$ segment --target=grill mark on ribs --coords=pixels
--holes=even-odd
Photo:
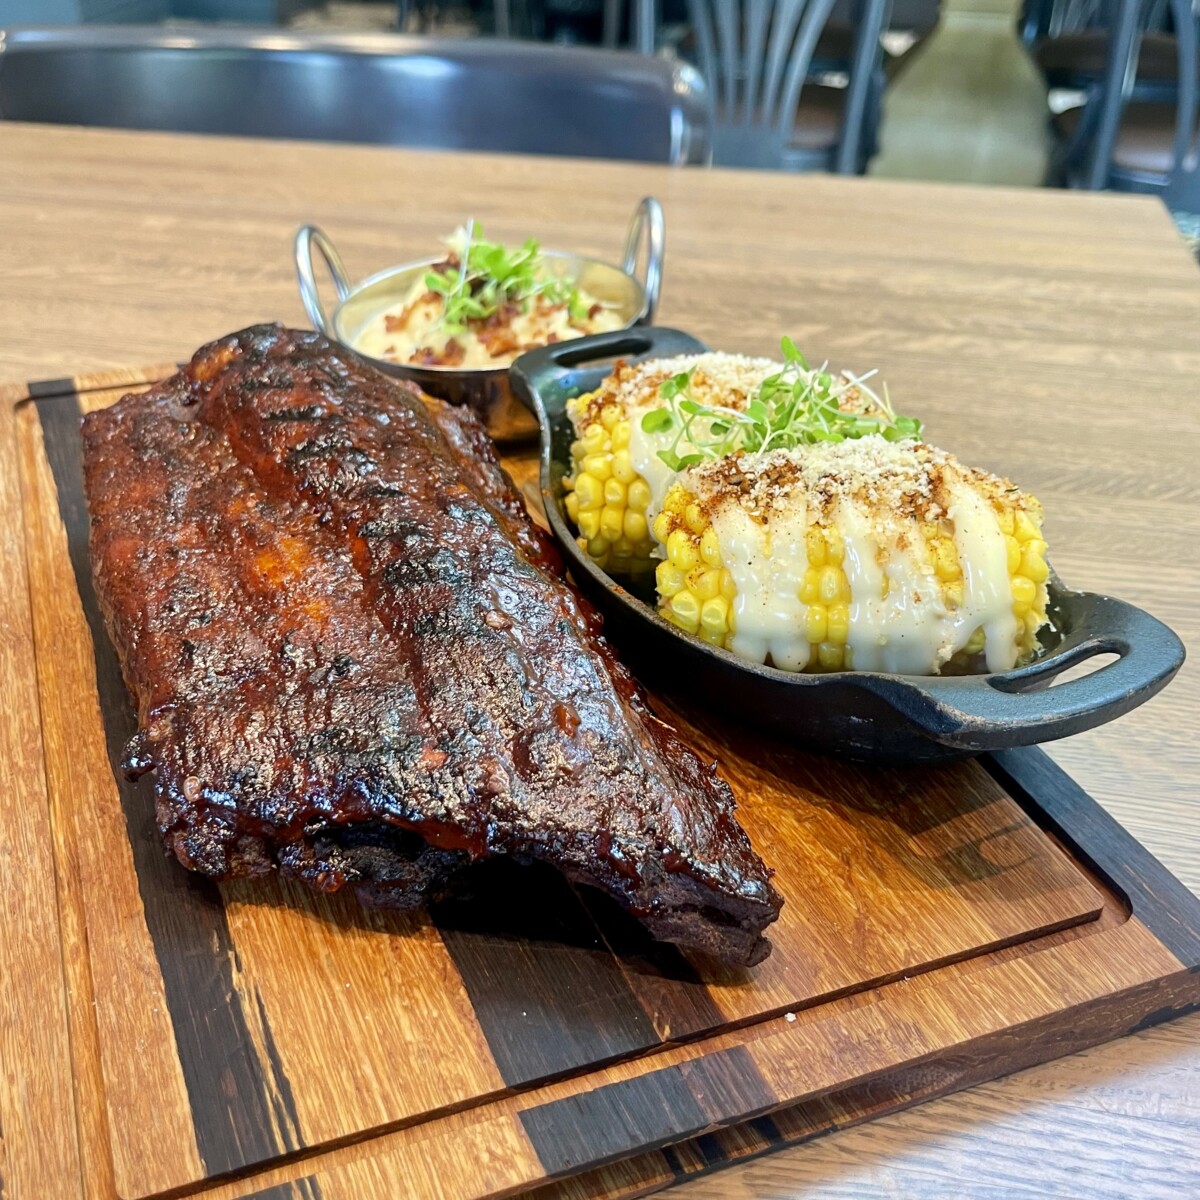
[[[599,636],[598,619],[564,582],[558,551],[530,518],[476,419],[383,378],[317,336],[264,325],[203,348],[180,376],[84,420],[85,464],[97,590],[140,715],[135,767],[155,770],[156,814],[167,845],[185,866],[217,878],[279,869],[320,890],[354,885],[366,901],[408,905],[439,897],[469,862],[495,855],[545,861],[573,880],[600,888],[638,916],[655,936],[735,962],[755,963],[770,949],[760,935],[781,904],[734,814],[730,789],[646,707],[641,693]]]

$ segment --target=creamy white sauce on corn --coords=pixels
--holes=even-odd
[[[982,628],[987,666],[990,671],[1010,670],[1018,659],[1020,627],[1014,613],[1006,541],[988,492],[1006,487],[1005,481],[961,466],[951,456],[926,445],[872,437],[706,463],[686,471],[678,478],[706,509],[719,542],[722,560],[735,581],[733,652],[749,660],[800,671],[809,661],[811,646],[805,635],[806,606],[799,596],[808,566],[805,538],[813,524],[836,527],[844,545],[843,571],[849,586],[849,626],[846,642],[853,669],[912,674],[935,673]],[[922,533],[923,524],[949,520],[962,572],[962,602],[949,606]]]

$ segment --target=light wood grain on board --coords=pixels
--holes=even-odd
[[[73,1100],[65,979],[57,917],[56,874],[42,747],[26,561],[24,552],[14,390],[0,389],[0,612],[0,689],[5,717],[0,723],[0,876],[4,881],[4,995],[0,1007],[0,1194],[51,1198],[79,1196],[81,1182]]]
[[[1047,504],[1054,562],[1069,583],[1117,593],[1169,620],[1190,646],[1200,634],[1195,555],[1200,509],[1193,459],[1200,417],[1192,400],[1200,362],[1200,276],[1157,200],[1123,197],[942,187],[463,156],[0,125],[0,220],[9,234],[0,253],[0,377],[45,378],[138,358],[179,359],[213,336],[266,317],[303,321],[290,264],[290,235],[299,222],[319,219],[335,237],[356,275],[417,254],[470,210],[494,232],[614,255],[627,212],[639,195],[654,191],[666,201],[669,229],[663,319],[729,348],[766,351],[785,328],[833,362],[880,368],[901,408],[921,412],[937,442],[1028,484]],[[861,1195],[996,1197],[1027,1181],[1030,1159],[1042,1161],[1045,1191],[1109,1200],[1200,1191],[1200,1169],[1171,1132],[1196,1122],[1200,1017],[1074,1058],[679,1190],[679,1195]],[[1053,755],[1187,883],[1200,889],[1200,828],[1194,820],[1195,782],[1200,775],[1200,678],[1190,662],[1164,695],[1115,725],[1050,747]]]

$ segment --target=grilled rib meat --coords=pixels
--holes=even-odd
[[[352,885],[369,901],[408,906],[442,895],[470,862],[493,855],[548,862],[572,880],[601,889],[634,913],[656,937],[740,963],[756,963],[770,948],[760,935],[781,904],[737,820],[729,788],[648,709],[640,692],[600,637],[597,618],[566,584],[554,544],[530,519],[475,418],[386,379],[318,336],[263,325],[205,347],[178,376],[84,419],[84,455],[94,574],[106,621],[137,704],[140,732],[127,762],[132,773],[155,770],[156,818],[168,847],[186,867],[219,879],[277,869],[323,891]]]

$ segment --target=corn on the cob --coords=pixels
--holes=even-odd
[[[667,555],[655,570],[660,612],[679,627],[743,657],[793,671],[885,670],[911,674],[978,668],[1005,670],[1033,654],[1046,614],[1048,568],[1040,529],[1041,507],[1002,480],[960,467],[951,457],[921,444],[881,446],[882,439],[869,438],[828,447],[770,455],[752,466],[735,458],[685,471],[667,495],[652,531]]]
[[[674,473],[656,457],[663,441],[643,432],[639,419],[649,410],[662,406],[661,384],[682,371],[691,371],[696,393],[733,408],[743,407],[764,379],[782,369],[777,361],[719,354],[705,354],[633,364],[620,363],[596,391],[583,394],[568,402],[567,411],[577,436],[571,447],[572,470],[564,481],[566,511],[578,531],[578,544],[599,566],[613,574],[635,577],[652,571],[655,546],[647,525],[658,512]]]
[[[920,423],[895,417],[888,406],[850,376],[838,381],[810,368],[788,343],[788,365],[721,354],[619,366],[601,387],[570,402],[567,410],[577,432],[564,504],[586,552],[610,573],[628,576],[654,570],[660,611],[690,633],[748,659],[795,671],[880,670],[909,673],[1009,668],[1033,655],[1046,614],[1048,576],[1039,505],[1003,480],[962,467],[941,451],[911,440]],[[832,440],[754,452],[726,448],[714,456],[716,420],[734,426],[722,413],[744,414],[773,387],[786,405],[803,391],[828,407],[808,409],[813,431]],[[657,416],[683,372],[691,408],[674,408],[667,436],[656,436]],[[902,426],[864,435],[862,416]],[[702,410],[698,432],[680,416]]]

